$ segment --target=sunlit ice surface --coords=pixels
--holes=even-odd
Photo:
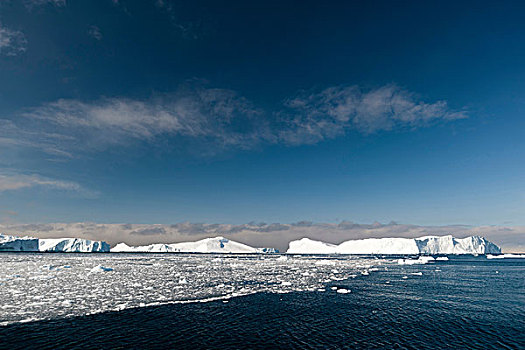
[[[339,257],[269,255],[230,255],[142,254],[7,254],[0,254],[0,325],[38,320],[87,315],[102,312],[173,303],[203,302],[223,299],[225,303],[229,298],[261,292],[284,293],[295,291],[324,291],[329,284],[354,278],[366,278],[369,274],[397,263],[394,259]],[[346,289],[340,293],[352,292]]]

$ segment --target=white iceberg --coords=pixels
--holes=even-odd
[[[493,255],[489,254],[488,256],[487,254],[487,259],[512,259],[525,258],[525,254],[509,254]]]
[[[39,239],[38,246],[38,250],[42,252],[110,252],[110,246],[106,242],[100,241],[93,241],[85,239],[75,238],[54,238],[52,239]]]
[[[378,239],[370,238],[372,239],[355,240],[351,240],[341,243],[337,248],[337,253],[342,254],[391,254],[394,252],[401,255],[418,254],[419,252],[417,244],[414,240],[402,238],[384,238]]]
[[[493,253],[497,254],[501,253],[501,248],[483,237],[477,236],[472,236],[461,239],[448,235],[446,236],[428,236],[417,238],[415,239],[418,246],[419,252],[421,254],[429,255],[442,254],[489,254]]]
[[[106,242],[75,238],[58,238],[40,239],[32,237],[20,237],[4,235],[0,234],[0,251],[33,252],[110,252],[110,247]]]
[[[447,236],[426,236],[418,238],[375,238],[346,241],[338,245],[313,240],[306,238],[290,242],[287,254],[354,254],[371,255],[380,254],[403,255],[420,255],[455,254],[498,254],[502,251],[498,246],[482,237],[478,236],[473,236],[460,239],[449,235]]]
[[[114,247],[109,250],[112,252],[148,252],[157,253],[174,252],[173,248],[168,244],[154,244],[143,246],[130,246],[125,243],[119,243]]]
[[[112,252],[146,252],[163,253],[167,252],[182,253],[264,253],[260,248],[254,248],[244,244],[227,239],[220,236],[218,237],[204,239],[194,242],[187,242],[167,244],[153,244],[145,246],[130,246],[124,243],[120,243],[110,250]]]
[[[28,252],[39,252],[38,245],[38,239],[31,237],[19,237],[0,234],[0,251],[9,251],[14,252],[12,251],[21,252],[25,251]]]
[[[332,244],[314,240],[307,238],[302,238],[302,239],[289,242],[289,247],[286,253],[289,254],[337,254],[337,245]]]

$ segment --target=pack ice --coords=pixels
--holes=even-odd
[[[419,254],[424,255],[449,254],[497,254],[501,253],[500,247],[480,236],[472,236],[460,239],[447,234],[447,236],[426,236],[418,238],[375,238],[346,241],[338,245],[313,240],[306,238],[290,242],[287,253],[292,254],[361,254],[365,255],[376,254],[413,255]]]
[[[129,246],[124,243],[120,243],[110,250],[112,252],[146,252],[163,253],[167,252],[200,253],[261,253],[274,252],[276,251],[268,248],[254,248],[244,244],[230,240],[223,237],[220,236],[212,238],[208,238],[193,242],[187,242],[167,244],[154,244],[143,246]]]

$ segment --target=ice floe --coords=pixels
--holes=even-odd
[[[487,254],[487,259],[512,259],[525,258],[525,254],[507,254],[495,255],[489,254],[488,256]]]
[[[401,265],[408,265],[423,264],[427,264],[428,262],[436,260],[433,257],[429,256],[421,256],[417,259],[398,259],[398,264]]]
[[[105,272],[109,272],[113,271],[113,268],[107,267],[100,265],[94,267],[89,271],[92,273]]]

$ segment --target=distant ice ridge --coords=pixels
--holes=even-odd
[[[361,254],[365,255],[378,254],[412,255],[463,254],[500,254],[501,250],[498,246],[482,237],[478,236],[473,236],[460,239],[450,235],[446,236],[426,236],[412,239],[408,238],[375,238],[346,241],[338,245],[313,240],[306,238],[290,242],[287,254]]]
[[[0,234],[0,251],[15,251],[19,252],[24,251],[38,251],[38,239],[30,237],[19,237]]]
[[[112,252],[147,252],[162,253],[171,252],[175,253],[179,252],[188,253],[273,253],[277,251],[272,248],[254,248],[244,244],[227,239],[221,236],[217,237],[204,239],[194,242],[189,242],[166,244],[154,244],[143,246],[129,246],[124,243],[120,243],[110,250]]]
[[[93,241],[85,239],[73,238],[58,238],[56,239],[39,239],[38,246],[38,250],[42,252],[110,252],[110,246],[106,242],[100,241]]]

